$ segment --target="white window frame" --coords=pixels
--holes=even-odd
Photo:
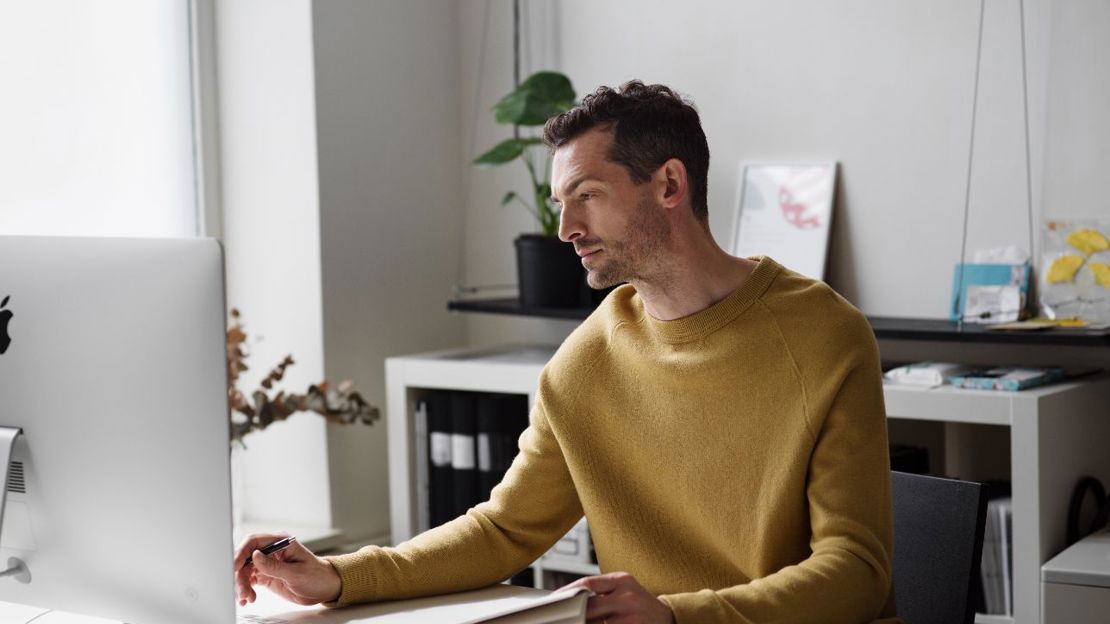
[[[220,152],[219,136],[215,6],[215,0],[189,0],[190,47],[194,172],[197,219],[197,235],[222,239],[222,211],[219,156]]]

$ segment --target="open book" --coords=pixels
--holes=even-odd
[[[584,589],[550,592],[507,585],[497,585],[477,590],[424,598],[374,603],[330,610],[316,606],[302,607],[286,602],[263,589],[258,590],[258,601],[239,610],[238,623],[243,624],[369,624],[515,624],[584,624],[589,591]]]

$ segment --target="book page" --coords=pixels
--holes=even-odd
[[[329,609],[318,606],[305,607],[289,603],[262,588],[258,589],[258,601],[238,610],[240,623],[275,624],[400,624],[425,624],[432,622],[447,624],[570,624],[583,622],[589,592],[550,592],[507,585],[496,585],[478,590],[423,598],[357,605],[339,609]]]

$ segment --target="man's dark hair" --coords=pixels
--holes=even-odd
[[[638,80],[632,80],[615,89],[605,86],[584,97],[579,105],[548,120],[543,131],[544,142],[553,150],[594,128],[613,131],[613,142],[608,159],[624,166],[633,181],[639,184],[646,182],[663,163],[672,158],[682,161],[687,171],[693,213],[700,222],[707,223],[707,179],[709,160],[709,148],[697,111],[692,104],[667,87],[659,84],[647,85]]]

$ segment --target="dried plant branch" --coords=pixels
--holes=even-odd
[[[241,373],[249,369],[244,362],[249,355],[246,345],[248,336],[241,322],[239,310],[231,309],[231,323],[227,331],[228,383],[228,398],[231,417],[231,441],[244,446],[243,437],[252,431],[261,430],[298,412],[314,412],[324,417],[329,423],[342,424],[360,423],[370,425],[380,419],[380,410],[366,402],[354,389],[351,381],[345,380],[332,389],[326,381],[311,385],[304,394],[287,394],[282,389],[271,399],[268,393],[284,376],[287,368],[296,363],[289,354],[263,378],[259,388],[250,393],[249,399],[237,386]]]

